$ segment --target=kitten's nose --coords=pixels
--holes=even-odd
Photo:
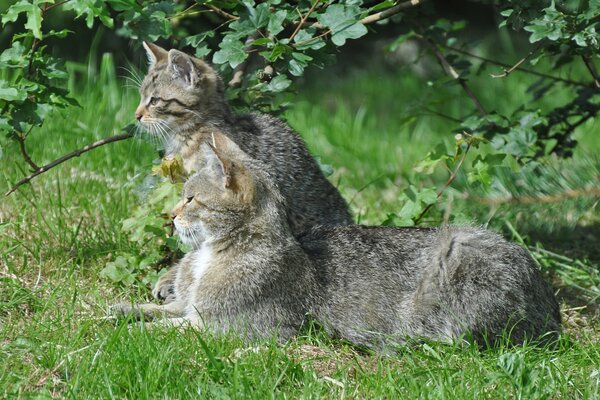
[[[141,120],[141,119],[143,115],[141,112],[137,112],[136,110],[135,116],[138,121]]]

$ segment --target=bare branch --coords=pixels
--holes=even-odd
[[[582,55],[582,59],[588,70],[592,76],[594,80],[595,86],[600,89],[600,78],[592,61],[589,56],[585,55]]]
[[[466,159],[468,153],[471,147],[471,143],[467,142],[467,146],[456,168],[451,173],[447,181],[442,188],[438,191],[437,195],[437,199],[439,199],[447,188],[449,187],[456,178],[458,173]],[[415,219],[415,224],[418,224],[427,213],[432,207],[435,204],[433,203],[426,206],[419,216]]]
[[[549,79],[578,86],[589,87],[587,83],[562,78],[538,72],[533,70],[518,67],[514,70],[518,71]],[[511,68],[511,65],[501,62],[484,57],[473,54],[464,50],[443,44],[439,44],[448,49],[453,51],[467,56],[476,59],[492,64],[500,66],[507,68]]]
[[[318,4],[321,0],[315,0],[311,7],[305,16],[302,17],[300,22],[297,26],[294,31],[289,38],[289,42],[291,43],[294,38],[298,33],[310,15],[314,10]]]
[[[233,15],[213,5],[207,4],[205,4],[205,6],[213,11],[217,14],[228,19],[233,20],[237,20],[241,17]]]
[[[25,140],[29,133],[33,127],[33,125],[26,134],[23,135],[19,134],[21,133],[15,132],[13,137],[16,138],[16,139],[19,144],[20,150],[22,154],[24,159],[27,163],[32,169],[32,171],[35,171],[39,169],[39,168],[33,161],[27,151],[25,144]]]
[[[4,196],[8,196],[21,186],[29,182],[37,176],[43,173],[72,158],[77,157],[84,153],[106,144],[128,139],[134,136],[132,132],[123,134],[103,139],[67,154],[41,167],[36,167],[36,170],[30,175],[17,182]]]
[[[464,78],[460,77],[459,73],[453,67],[446,58],[439,50],[436,43],[431,40],[431,39],[424,36],[420,35],[424,42],[431,48],[443,69],[450,77],[458,82],[461,86],[465,92],[471,99],[477,109],[482,116],[487,114],[482,104],[472,91]]]
[[[427,0],[412,0],[401,3],[397,4],[397,5],[377,13],[368,16],[362,19],[361,23],[366,25],[375,22],[388,18],[398,13],[403,10],[413,7],[417,6],[425,2]]]
[[[581,189],[570,189],[558,194],[515,196],[510,195],[501,197],[493,197],[489,198],[472,196],[467,193],[463,194],[463,198],[472,200],[478,203],[488,205],[517,204],[529,204],[554,203],[569,199],[587,196],[600,198],[600,186],[594,186]]]
[[[531,50],[526,56],[521,59],[514,65],[508,69],[504,68],[504,70],[502,74],[494,75],[496,74],[491,74],[491,77],[496,78],[502,78],[507,76],[519,67],[529,58],[539,50],[542,46],[544,42],[543,41],[537,45],[535,49]]]

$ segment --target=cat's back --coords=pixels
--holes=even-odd
[[[290,225],[295,236],[313,226],[320,224],[346,225],[353,223],[347,204],[338,191],[327,179],[323,174],[318,164],[309,152],[303,139],[284,122],[268,114],[256,113],[251,113],[237,116],[235,122],[236,130],[232,138],[243,150],[253,157],[261,161],[270,168],[269,172],[278,186],[282,194],[286,199],[289,210],[288,214]]]

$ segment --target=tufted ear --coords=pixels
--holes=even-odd
[[[152,69],[156,64],[161,62],[167,59],[168,52],[164,49],[152,43],[147,42],[143,40],[143,46],[146,51],[147,59],[148,57],[149,68]]]
[[[209,143],[204,143],[201,147],[206,165],[206,167],[214,178],[218,181],[223,181],[223,188],[230,188],[233,180],[232,171],[232,163],[224,157]]]
[[[171,72],[174,77],[180,79],[188,86],[194,86],[196,79],[196,72],[194,64],[190,57],[184,53],[178,50],[173,49],[168,52],[168,68]]]

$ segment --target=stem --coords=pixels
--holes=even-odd
[[[439,62],[442,67],[448,75],[459,83],[465,92],[471,99],[481,115],[486,115],[487,113],[484,108],[482,104],[472,91],[464,78],[462,78],[446,58],[439,50],[436,43],[432,40],[422,35],[420,35],[425,42],[431,48]]]
[[[241,17],[236,16],[226,12],[223,10],[213,5],[207,4],[205,6],[213,11],[217,14],[228,19],[233,20],[237,20]]]
[[[501,74],[496,75],[492,74],[491,73],[491,77],[496,78],[500,78],[508,76],[510,74],[519,67],[529,58],[539,50],[544,42],[543,41],[537,45],[535,49],[531,50],[526,56],[521,59],[514,65],[508,69],[504,68],[504,72]]]
[[[300,22],[297,26],[292,34],[289,38],[289,42],[291,43],[294,38],[298,33],[310,15],[314,10],[318,4],[321,0],[315,0],[311,7],[307,13],[304,17],[302,17]]]
[[[31,131],[33,127],[34,126],[31,126],[26,134],[23,135],[17,132],[15,132],[14,136],[18,142],[19,144],[20,149],[24,159],[27,163],[32,169],[32,171],[35,171],[39,169],[39,168],[33,161],[27,151],[25,145],[25,140],[28,135]]]
[[[588,70],[592,76],[594,80],[595,86],[600,89],[600,78],[593,63],[593,62],[588,55],[582,55],[582,59]]]
[[[456,178],[458,173],[464,162],[471,147],[471,143],[467,143],[467,147],[464,152],[456,168],[452,172],[449,177],[447,181],[442,188],[438,192],[437,197],[438,201],[439,199],[447,188],[449,187]],[[415,224],[418,225],[422,219],[432,207],[434,203],[427,205],[415,221]]]
[[[84,153],[106,144],[131,138],[135,135],[132,132],[123,134],[103,139],[72,152],[65,155],[41,167],[36,167],[35,171],[30,175],[17,182],[4,196],[8,196],[21,186],[29,182],[37,176],[43,173],[72,158],[77,157]]]

